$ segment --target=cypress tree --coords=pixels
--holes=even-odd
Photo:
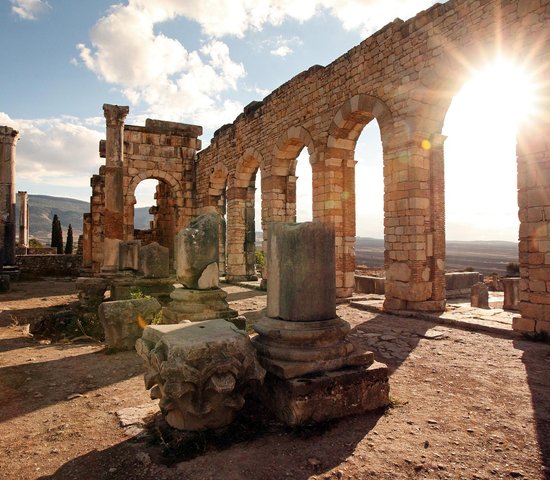
[[[72,225],[70,224],[69,223],[65,248],[64,254],[72,254],[73,252],[73,234]]]
[[[52,223],[52,230],[51,247],[57,248],[57,254],[63,254],[63,242],[62,229],[60,221],[58,218],[57,214],[55,214]]]

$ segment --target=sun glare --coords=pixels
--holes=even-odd
[[[454,97],[446,117],[443,133],[447,136],[445,147],[447,239],[458,240],[474,235],[479,239],[516,241],[518,232],[517,199],[516,137],[519,126],[533,118],[536,113],[536,97],[534,83],[525,70],[503,59],[499,59],[474,76]],[[468,232],[463,225],[471,225]]]

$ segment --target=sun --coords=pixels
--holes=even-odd
[[[455,96],[447,113],[443,132],[447,137],[445,144],[445,163],[446,219],[447,225],[471,225],[473,230],[486,231],[489,239],[517,240],[518,217],[517,212],[517,194],[516,140],[518,130],[522,124],[535,120],[537,102],[536,85],[528,71],[519,65],[501,57],[481,70],[476,72]],[[453,239],[463,233],[471,233],[457,228],[456,234],[448,232],[448,238]]]

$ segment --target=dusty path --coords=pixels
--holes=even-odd
[[[460,330],[424,321],[363,312],[341,304],[337,312],[352,324],[354,340],[371,346],[377,359],[390,365],[393,406],[389,411],[344,419],[316,430],[292,432],[273,422],[253,439],[182,462],[163,457],[161,448],[126,434],[115,413],[125,408],[153,404],[143,387],[141,362],[133,352],[105,355],[102,345],[74,344],[41,345],[19,326],[10,326],[13,317],[32,322],[48,308],[75,300],[74,283],[50,281],[15,285],[13,291],[0,298],[0,400],[0,478],[13,479],[53,478],[58,479],[281,479],[334,478],[399,479],[414,478],[445,479],[550,478],[550,345]],[[252,319],[260,317],[266,296],[238,287],[228,287],[232,306]]]

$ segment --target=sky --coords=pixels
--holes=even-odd
[[[107,103],[131,106],[126,124],[142,125],[147,117],[203,125],[203,148],[208,145],[215,129],[233,120],[251,100],[260,100],[291,77],[315,64],[326,65],[397,17],[407,19],[436,2],[432,0],[195,0],[89,0],[0,0],[0,41],[4,44],[0,80],[0,124],[17,128],[22,136],[17,145],[16,189],[38,194],[68,197],[88,201],[91,193],[89,180],[103,162],[98,155],[98,141],[106,136],[102,105]],[[474,81],[473,93],[458,105],[458,94],[448,114],[445,162],[447,173],[447,239],[517,240],[517,211],[514,142],[514,131],[503,141],[500,129],[492,140],[482,126],[483,137],[479,139],[480,123],[502,121],[503,114],[492,118],[471,111],[482,107],[492,89],[485,84],[486,92]],[[356,149],[357,235],[383,237],[383,207],[382,149],[376,121],[365,127]],[[311,217],[311,173],[305,154],[298,159],[298,221]],[[138,205],[152,205],[152,182],[143,182],[137,189]],[[493,141],[503,149],[495,152],[490,148]]]

